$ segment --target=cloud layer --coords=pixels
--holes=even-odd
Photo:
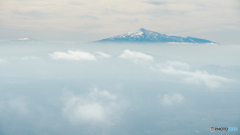
[[[98,54],[100,58],[111,58],[111,55],[110,55],[99,51],[95,53]]]
[[[125,50],[118,58],[129,59],[135,62],[138,62],[138,64],[143,65],[147,68],[149,68],[155,71],[171,75],[173,75],[181,77],[184,82],[189,83],[196,84],[200,84],[202,83],[206,85],[207,87],[212,88],[217,88],[221,86],[221,82],[230,82],[234,80],[230,79],[223,77],[215,75],[212,75],[203,70],[203,71],[198,70],[194,71],[192,71],[191,72],[190,67],[188,64],[177,61],[168,61],[164,63],[157,63],[155,62],[149,63],[149,61],[154,61],[154,59],[152,56],[144,54],[145,53],[140,52],[136,52],[128,50]]]
[[[69,96],[64,100],[63,114],[73,123],[80,123],[84,122],[91,123],[106,123],[110,124],[114,121],[116,117],[121,111],[119,111],[120,107],[122,111],[122,104],[119,100],[117,96],[112,94],[105,90],[101,91],[96,88],[95,88],[88,93],[84,95],[77,96],[71,93],[71,94],[68,93]]]
[[[223,77],[215,75],[212,75],[203,70],[203,71],[198,70],[194,71],[190,71],[189,68],[189,66],[185,63],[178,62],[172,61],[174,62],[168,62],[161,64],[157,64],[151,67],[153,70],[168,74],[182,77],[185,82],[187,83],[200,84],[202,83],[206,85],[207,87],[212,88],[217,88],[221,86],[221,82],[229,82],[233,81],[233,80]]]
[[[139,52],[132,51],[128,50],[124,50],[123,52],[119,57],[119,58],[132,60],[136,62],[149,62],[154,61],[154,58],[152,56]]]
[[[61,52],[55,51],[54,53],[50,54],[50,56],[52,59],[59,60],[74,60],[72,61],[76,60],[78,61],[81,60],[96,60],[95,56],[87,52],[79,51],[74,51],[70,50],[67,52]]]

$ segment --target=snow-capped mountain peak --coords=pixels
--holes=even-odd
[[[145,28],[141,28],[135,31],[129,32],[125,34],[120,35],[108,38],[97,41],[95,42],[177,42],[194,43],[215,43],[213,42],[208,40],[191,37],[187,37],[173,36],[169,36],[165,34],[161,34],[157,32],[152,31],[144,29]]]
[[[128,35],[133,35],[131,36],[138,35],[142,35],[145,31],[145,29],[144,28],[140,28],[140,29],[136,31],[128,32]]]

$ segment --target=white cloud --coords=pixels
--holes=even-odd
[[[37,60],[41,59],[41,58],[34,56],[27,56],[20,58],[23,60]]]
[[[50,54],[50,57],[53,59],[58,60],[62,59],[63,60],[96,60],[96,59],[94,55],[87,52],[79,51],[74,51],[70,50],[67,52],[60,52],[56,51],[52,54]]]
[[[189,68],[189,66],[187,64],[183,63],[181,64],[181,62],[177,62],[178,67],[176,69],[175,65],[177,64],[169,65],[169,62],[168,62],[164,64],[155,64],[156,68],[153,66],[151,67],[153,70],[162,72],[168,74],[180,76],[183,76],[183,80],[187,83],[191,83],[198,84],[204,83],[207,87],[212,88],[217,88],[221,86],[221,82],[229,82],[233,81],[233,80],[223,77],[215,75],[208,74],[206,71],[203,71],[197,70],[194,72],[187,70],[185,70]],[[181,67],[185,67],[183,71],[181,68],[179,68],[179,64]],[[175,62],[170,62],[173,63],[177,63]]]
[[[72,97],[65,103],[65,107],[63,109],[64,112],[72,122],[85,121],[101,121],[105,119],[106,117],[105,118],[106,113],[103,106],[100,103],[96,102],[87,102],[84,100],[90,100],[88,99],[83,99],[80,97]]]
[[[203,71],[197,70],[194,72],[190,70],[190,66],[188,64],[176,61],[169,61],[160,64],[155,62],[149,63],[149,61],[154,61],[154,59],[152,56],[144,54],[144,53],[125,50],[118,58],[129,59],[139,64],[151,69],[155,71],[161,72],[167,74],[178,76],[182,77],[183,81],[187,83],[200,84],[202,83],[206,85],[207,87],[212,88],[217,88],[221,86],[221,82],[230,82],[234,80],[223,77],[215,75],[208,74],[206,71]]]
[[[211,75],[209,74],[205,71],[200,71],[198,70],[194,72],[186,72],[188,73],[183,72],[183,75],[189,76],[185,78],[184,77],[184,81],[188,83],[192,83],[199,84],[199,82],[201,82],[205,83],[205,85],[211,88],[217,88],[221,86],[221,82],[230,82],[234,80],[223,77],[215,75]]]
[[[126,59],[134,60],[136,62],[149,62],[154,61],[154,58],[152,56],[145,54],[141,52],[137,52],[128,50],[124,50],[123,52],[119,57],[119,58]]]
[[[111,55],[109,55],[105,53],[98,51],[100,52],[95,52],[102,58],[111,58]]]
[[[165,65],[165,66],[170,67],[174,67],[175,69],[184,70],[189,70],[190,68],[188,64],[180,62],[174,61],[167,61]]]
[[[167,106],[181,103],[185,99],[184,96],[178,93],[174,93],[172,94],[166,94],[162,96],[161,95],[159,96],[160,102],[160,104],[165,105]]]
[[[116,116],[122,111],[122,102],[119,101],[116,95],[114,95],[105,90],[101,91],[96,88],[94,88],[91,92],[83,95],[77,96],[73,94],[68,94],[71,95],[66,98],[65,99],[63,108],[62,108],[64,116],[68,118],[70,122],[75,123],[89,122],[90,123],[106,123],[110,124],[116,120]]]

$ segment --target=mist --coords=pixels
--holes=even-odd
[[[1,42],[0,47],[0,131],[0,135],[19,134],[17,135],[34,134],[78,134],[93,135],[97,134],[108,135],[114,134],[121,135],[137,134],[142,135],[151,135],[164,134],[168,135],[181,134],[189,135],[196,134],[225,134],[225,132],[209,132],[211,126],[220,127],[240,127],[240,102],[239,98],[240,78],[240,47],[235,45],[191,44],[179,44],[175,43],[161,44],[112,44],[110,43],[102,44],[84,43],[86,44],[30,41],[28,42]],[[233,135],[239,132],[232,132]]]

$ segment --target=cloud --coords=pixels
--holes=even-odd
[[[74,51],[70,50],[67,52],[60,52],[56,51],[52,54],[50,54],[50,56],[52,59],[59,60],[78,60],[76,61],[85,60],[97,60],[94,55],[91,54],[87,52],[79,51]]]
[[[230,82],[234,80],[223,77],[215,75],[208,74],[206,71],[202,71],[198,70],[194,72],[182,72],[182,74],[187,76],[189,76],[184,78],[184,81],[188,83],[193,83],[198,84],[202,82],[207,86],[210,88],[217,88],[221,86],[221,82]]]
[[[65,105],[65,106],[63,110],[65,114],[67,114],[70,120],[75,122],[80,121],[103,121],[106,117],[105,118],[106,113],[103,106],[100,104],[96,102],[85,103],[85,101],[80,98],[76,97],[72,97],[74,98],[69,99]]]
[[[62,109],[63,111],[64,116],[66,116],[70,122],[75,123],[86,123],[84,122],[93,123],[102,123],[104,122],[110,124],[116,120],[116,116],[120,113],[123,108],[122,106],[123,104],[119,101],[117,96],[112,94],[105,90],[101,91],[96,88],[95,88],[90,92],[88,93],[83,95],[77,96],[71,93],[69,94],[70,93],[66,94],[69,95],[64,101],[64,105]]]
[[[100,52],[95,52],[102,58],[111,58],[111,55],[109,55],[105,53],[98,51]]]
[[[139,52],[132,51],[128,50],[124,50],[123,52],[119,57],[119,58],[132,60],[136,62],[150,62],[154,61],[154,58],[152,56]]]
[[[162,96],[160,94],[159,97],[160,104],[168,106],[171,105],[178,104],[184,101],[185,97],[184,99],[184,96],[178,93],[174,93],[170,94],[166,94]]]
[[[20,58],[23,60],[37,60],[41,59],[41,58],[34,56],[27,56]]]
[[[176,62],[169,62],[171,63],[170,65],[168,61],[167,63],[161,64],[156,64],[150,68],[156,71],[159,71],[163,73],[179,76],[183,76],[183,80],[187,83],[199,84],[204,83],[207,87],[212,88],[217,88],[221,86],[221,82],[230,82],[234,80],[223,77],[215,75],[213,75],[209,74],[205,71],[196,70],[195,72],[189,71],[189,67],[186,63]],[[155,66],[157,67],[154,67]]]
[[[99,97],[103,98],[112,99],[113,100],[117,98],[115,95],[111,94],[105,90],[101,91],[100,91],[96,88],[94,88],[92,92],[89,93],[89,95],[90,97],[96,99],[94,98],[99,98]]]
[[[165,64],[166,67],[174,67],[175,69],[182,70],[189,70],[190,68],[188,64],[176,61],[167,61]]]
[[[177,61],[168,61],[164,63],[158,63],[154,62],[154,58],[152,56],[144,54],[144,53],[125,50],[118,58],[129,59],[139,64],[145,66],[143,67],[149,68],[155,71],[164,73],[166,74],[178,76],[182,78],[185,83],[198,84],[204,83],[207,87],[212,88],[217,88],[221,86],[221,82],[230,82],[234,80],[223,77],[215,75],[212,75],[203,70],[203,71],[198,70],[194,71],[191,71],[189,65],[185,63]],[[152,61],[150,64],[149,61]]]

